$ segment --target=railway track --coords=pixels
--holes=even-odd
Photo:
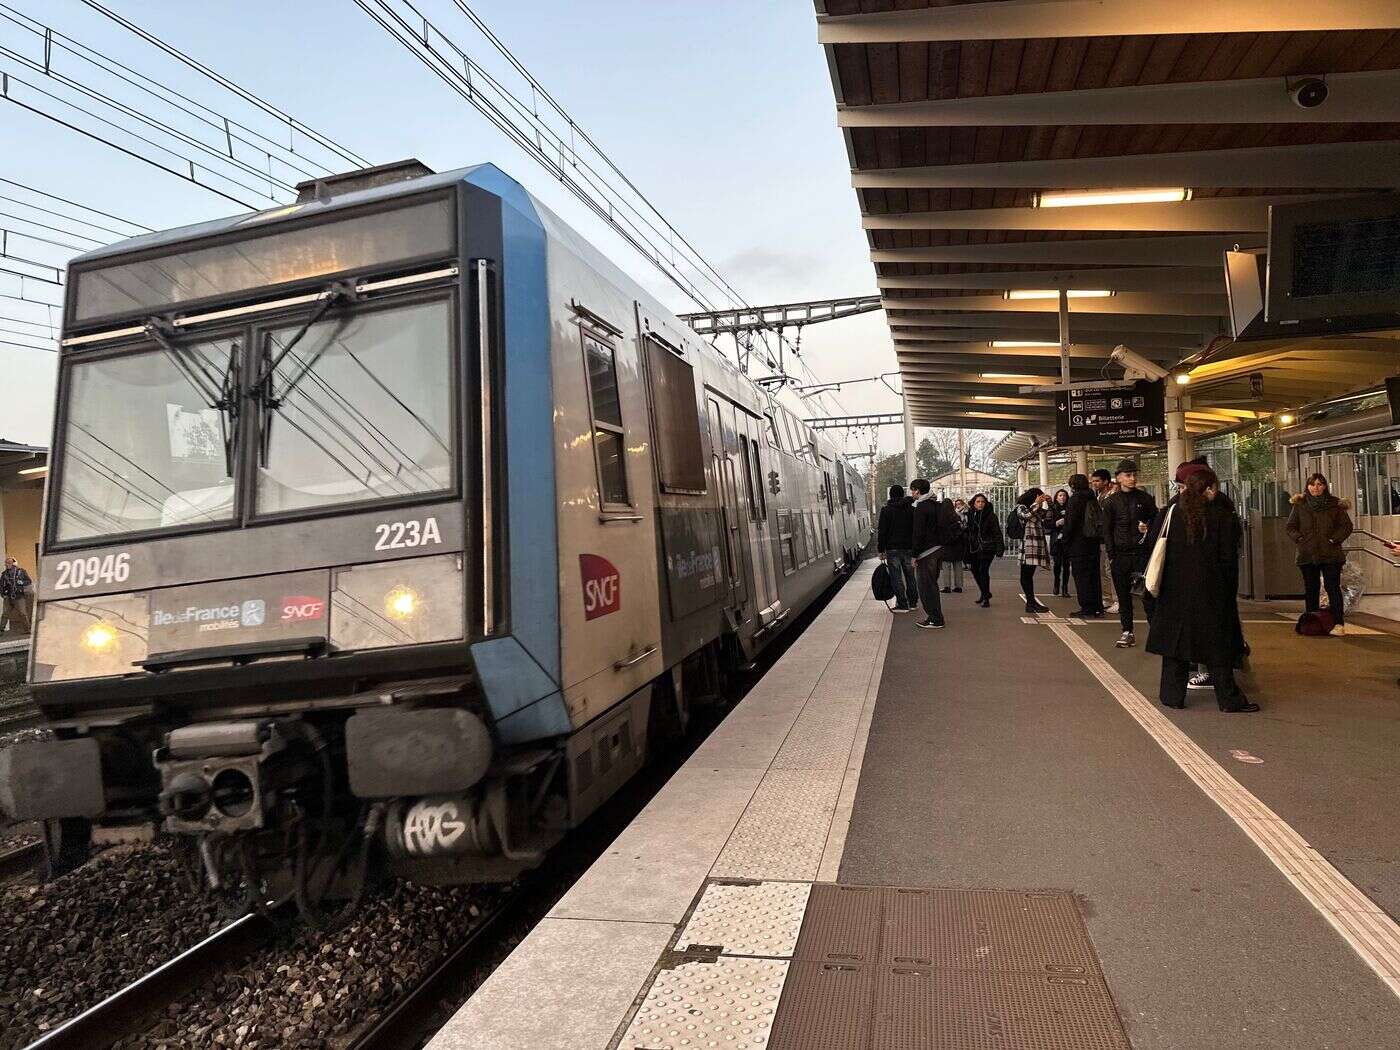
[[[0,881],[32,871],[43,858],[43,843],[34,842],[8,849],[0,853]]]
[[[158,1011],[192,991],[211,974],[222,968],[237,964],[268,942],[276,930],[276,923],[260,915],[251,913],[236,920],[140,978],[29,1044],[24,1050],[93,1050],[110,1045],[118,1039],[141,1030]]]

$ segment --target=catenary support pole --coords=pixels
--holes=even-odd
[[[1172,477],[1179,466],[1194,456],[1194,442],[1186,427],[1185,418],[1186,398],[1166,398],[1165,424],[1167,443],[1168,477]]]
[[[1076,473],[1087,474],[1089,469],[1088,449],[1084,447],[1080,447],[1075,450]]]
[[[1043,449],[1038,452],[1039,480],[1039,484],[1042,489],[1048,490],[1050,483],[1048,450]]]
[[[1016,485],[1018,494],[1025,491],[1029,488],[1029,465],[1023,462],[1017,465]]]
[[[913,420],[912,410],[906,397],[904,401],[905,474],[905,483],[918,476],[916,453],[916,432]]]

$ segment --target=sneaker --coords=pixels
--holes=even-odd
[[[1207,672],[1196,672],[1189,676],[1187,685],[1189,689],[1208,690],[1213,690],[1213,680],[1211,675]]]
[[[1107,607],[1105,611],[1110,614],[1114,614],[1118,613],[1119,609],[1119,604],[1115,602]]]
[[[1049,607],[1035,599],[1031,599],[1026,602],[1026,612],[1033,615],[1043,613],[1048,613],[1051,611]]]
[[[1135,645],[1135,637],[1133,632],[1123,632],[1116,643],[1116,647],[1121,648],[1127,648]]]
[[[940,629],[946,626],[943,621],[934,621],[929,619],[925,619],[916,624],[917,627],[927,629]]]
[[[908,613],[913,611],[913,607],[906,605],[895,605],[892,611],[895,613]]]

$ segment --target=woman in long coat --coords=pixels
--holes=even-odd
[[[1020,578],[1026,613],[1031,615],[1048,612],[1049,608],[1036,599],[1034,580],[1036,568],[1050,568],[1051,562],[1045,526],[1048,515],[1047,505],[1048,497],[1039,487],[1032,487],[1018,497],[1015,511],[1024,528],[1021,561]]]
[[[993,560],[1005,553],[1005,544],[1000,523],[994,508],[983,493],[977,493],[970,502],[966,515],[966,560],[980,593],[977,603],[983,607],[989,607],[991,598],[990,581],[990,567]]]
[[[1234,678],[1234,667],[1243,655],[1243,632],[1239,620],[1235,584],[1242,527],[1228,500],[1219,499],[1219,480],[1210,468],[1200,467],[1186,476],[1184,489],[1172,506],[1159,512],[1150,534],[1155,538],[1166,525],[1167,546],[1165,568],[1158,587],[1156,612],[1149,629],[1146,649],[1162,657],[1160,701],[1166,707],[1185,708],[1188,675],[1193,664],[1203,664],[1210,673],[1220,710],[1228,712],[1247,712],[1260,710],[1241,692]]]
[[[1324,584],[1329,598],[1329,609],[1337,626],[1345,624],[1340,575],[1348,555],[1342,545],[1354,529],[1348,513],[1349,503],[1331,494],[1327,479],[1321,473],[1314,473],[1307,480],[1305,492],[1292,498],[1293,507],[1285,529],[1298,547],[1297,562],[1305,583],[1305,609],[1316,613],[1320,607],[1320,592]]]

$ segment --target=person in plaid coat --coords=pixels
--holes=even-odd
[[[1049,514],[1048,497],[1040,487],[1033,487],[1017,498],[1016,513],[1024,524],[1025,532],[1022,548],[1020,580],[1028,614],[1050,612],[1049,608],[1035,599],[1034,578],[1037,568],[1048,568],[1052,565],[1047,532],[1047,519]]]

